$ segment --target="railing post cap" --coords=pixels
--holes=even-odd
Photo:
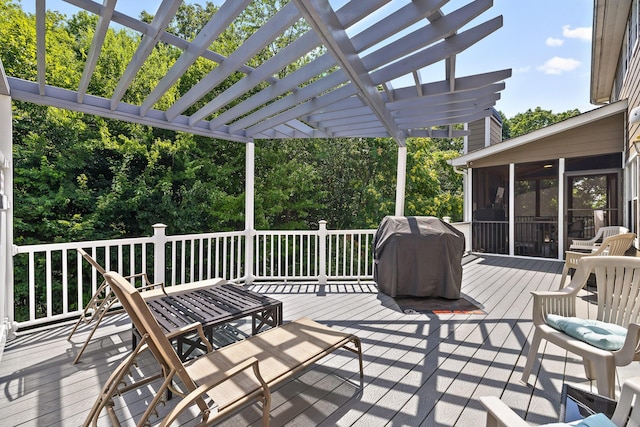
[[[321,220],[320,219],[319,224],[327,224],[327,221],[325,220]]]
[[[154,228],[167,228],[167,225],[161,223],[157,223],[151,226]]]

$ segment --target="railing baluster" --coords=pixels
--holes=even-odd
[[[68,312],[68,273],[67,254],[67,250],[62,248],[62,259],[61,257],[62,265],[62,313],[65,314]]]
[[[48,317],[51,317],[53,313],[52,306],[52,265],[51,249],[46,252],[46,258],[45,262],[46,268],[45,267],[46,275],[46,312]]]
[[[28,277],[28,296],[23,318],[17,320],[20,327],[78,315],[83,308],[85,297],[95,292],[102,278],[77,252],[75,268],[70,253],[77,248],[85,248],[95,260],[109,270],[114,269],[127,276],[150,270],[149,261],[155,271],[164,272],[167,286],[214,277],[220,277],[232,280],[242,279],[249,269],[245,268],[245,253],[248,238],[253,238],[255,260],[252,275],[258,280],[272,280],[284,282],[306,280],[327,280],[350,280],[371,279],[369,242],[376,230],[327,231],[323,222],[318,230],[298,231],[254,231],[250,237],[244,232],[226,232],[195,235],[165,236],[160,241],[152,237],[106,241],[76,242],[46,245],[33,245],[18,247],[16,257],[28,256],[27,269],[23,275]],[[69,289],[72,283],[77,283],[77,291],[71,297]],[[162,265],[155,265],[159,254],[163,257]]]
[[[82,268],[83,264],[83,259],[79,252],[76,252],[77,276],[77,309],[80,310],[84,306],[83,299],[83,285],[84,287],[83,278],[83,272]]]

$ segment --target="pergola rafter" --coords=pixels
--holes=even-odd
[[[228,57],[211,49],[216,40],[255,0],[226,0],[192,40],[184,40],[168,31],[182,0],[163,0],[150,24],[118,11],[117,0],[105,0],[103,4],[90,0],[65,0],[70,4],[99,17],[81,78],[76,87],[53,87],[46,80],[46,13],[44,1],[36,1],[37,54],[38,72],[35,81],[26,81],[2,73],[0,88],[16,99],[174,130],[234,141],[248,141],[269,138],[391,137],[402,147],[409,136],[442,135],[442,130],[433,127],[449,126],[447,136],[461,136],[467,133],[452,127],[469,119],[487,117],[505,86],[502,81],[511,76],[511,70],[456,78],[456,56],[502,26],[501,16],[474,25],[475,20],[492,6],[492,0],[475,0],[448,13],[442,12],[449,0],[389,0],[348,1],[339,8],[333,8],[334,0],[291,0],[250,36]],[[140,35],[139,45],[109,98],[90,93],[91,77],[98,61],[108,28],[115,23]],[[139,105],[123,101],[126,92],[158,43],[165,43],[183,52],[166,74]],[[161,111],[157,104],[199,58],[213,63],[212,71]],[[275,40],[301,21],[310,28],[277,53],[256,65],[256,56]],[[421,70],[441,61],[444,65],[444,81],[426,82]],[[245,75],[223,90],[219,89],[226,80],[238,73]],[[307,57],[311,58],[301,67],[291,67]],[[408,86],[398,87],[400,81],[406,81]]]

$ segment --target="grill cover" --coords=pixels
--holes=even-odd
[[[459,299],[462,277],[462,258],[465,246],[464,234],[449,224],[435,217],[420,217],[386,216],[380,223],[374,241],[374,279],[382,292],[392,297],[398,296],[439,297],[450,299]]]

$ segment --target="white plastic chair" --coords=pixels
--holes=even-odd
[[[624,382],[619,400],[611,420],[617,427],[630,426],[636,426],[640,425],[640,405],[636,403],[640,397],[640,377],[632,378]],[[531,425],[525,421],[516,413],[496,396],[484,396],[479,398],[487,411],[487,416],[486,427],[531,427]],[[555,422],[553,425],[558,426]],[[636,404],[633,404],[635,399]]]
[[[596,248],[596,250],[592,252],[585,252],[565,251],[565,264],[562,272],[562,276],[560,282],[559,289],[562,289],[565,283],[566,278],[570,269],[576,269],[580,260],[586,257],[605,256],[622,256],[631,246],[635,239],[635,233],[623,233],[605,238],[602,244]]]
[[[595,250],[604,239],[608,237],[620,234],[627,233],[630,231],[626,228],[621,226],[605,226],[599,228],[596,233],[594,237],[590,239],[574,239],[571,243],[569,250],[580,250],[591,251]]]
[[[611,398],[615,398],[615,381],[616,367],[629,365],[632,361],[640,359],[640,258],[623,256],[609,256],[605,257],[585,257],[579,263],[578,268],[569,285],[560,291],[533,291],[533,321],[535,329],[521,380],[526,383],[530,375],[534,362],[537,358],[542,338],[570,352],[582,357],[587,379],[596,379],[598,393]],[[595,320],[625,327],[627,331],[623,346],[618,350],[605,350],[584,342],[548,325],[545,320],[549,314],[553,314],[566,317],[576,317],[576,302],[580,297],[579,292],[584,286],[591,273],[595,273],[597,289],[597,312]]]

